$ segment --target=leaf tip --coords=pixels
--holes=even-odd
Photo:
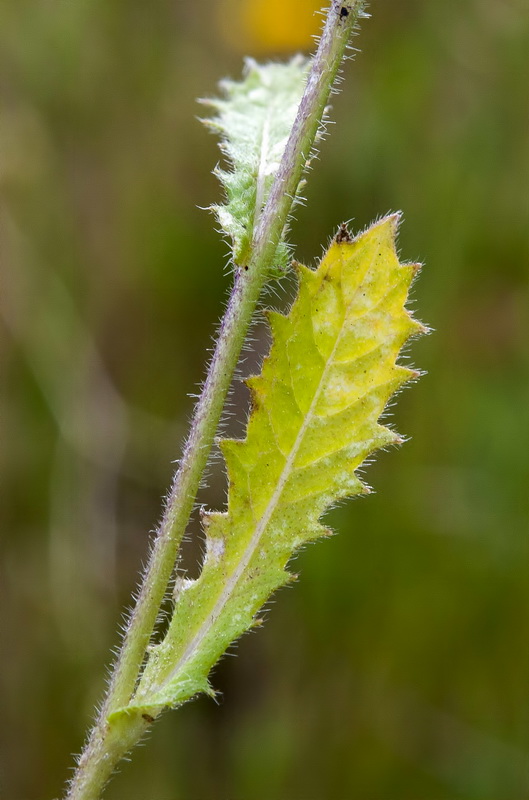
[[[413,320],[416,322],[417,328],[417,333],[421,335],[429,335],[435,331],[436,330],[432,327],[427,325],[417,320]]]
[[[403,217],[403,212],[400,210],[387,215],[380,221],[380,225],[386,223],[390,225],[395,233],[396,233],[402,221]]]

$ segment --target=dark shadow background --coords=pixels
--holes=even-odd
[[[525,0],[376,0],[356,42],[361,49],[332,112],[336,122],[309,179],[307,208],[299,209],[292,233],[298,259],[312,264],[341,220],[352,217],[357,230],[391,208],[405,211],[400,243],[403,259],[426,262],[414,294],[418,316],[437,330],[412,346],[412,361],[429,374],[401,396],[392,412],[397,429],[412,438],[404,447],[379,457],[366,476],[378,493],[332,513],[330,521],[340,534],[303,552],[295,562],[301,581],[274,599],[263,631],[245,638],[215,671],[214,684],[223,693],[219,707],[205,697],[164,718],[107,790],[109,800],[516,800],[528,797],[529,621],[529,369],[529,19]],[[0,795],[7,800],[57,798],[104,685],[104,667],[117,640],[116,624],[134,586],[186,428],[206,354],[228,290],[226,249],[203,207],[219,199],[219,189],[210,172],[218,159],[215,140],[198,124],[195,97],[213,95],[219,77],[239,75],[244,53],[267,59],[309,48],[318,23],[311,0],[15,0],[0,1],[0,312],[2,539],[2,701]],[[218,465],[201,501],[222,508],[225,487]],[[194,545],[185,556],[196,572],[201,547]],[[233,401],[244,418],[245,393],[237,388]]]

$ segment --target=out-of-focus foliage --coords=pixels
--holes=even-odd
[[[529,631],[528,531],[529,359],[529,139],[529,23],[524,0],[378,1],[357,42],[363,52],[347,70],[346,92],[335,101],[335,126],[308,181],[306,209],[300,209],[291,236],[301,262],[313,256],[338,219],[353,212],[357,229],[388,209],[403,208],[402,252],[429,264],[416,289],[422,315],[438,332],[414,346],[414,359],[430,373],[399,400],[395,425],[413,437],[404,449],[379,458],[368,475],[378,494],[332,513],[329,520],[342,534],[307,550],[297,559],[302,577],[294,592],[284,592],[260,635],[245,638],[214,674],[225,699],[219,707],[206,697],[165,718],[108,791],[109,800],[160,800],[350,800],[518,800],[527,794]],[[244,15],[228,0],[199,5],[166,0],[102,3],[95,0],[8,0],[0,5],[0,238],[2,543],[2,797],[24,800],[56,797],[104,685],[102,666],[117,641],[116,621],[131,592],[189,416],[193,388],[203,376],[204,356],[230,280],[222,271],[227,255],[210,216],[197,208],[218,201],[215,142],[197,124],[194,97],[212,95],[219,76],[240,74],[242,54],[285,55],[307,41],[301,0],[280,4],[248,2]],[[226,485],[216,465],[201,501],[222,509]],[[232,403],[243,420],[248,396],[237,384]],[[195,575],[202,547],[190,544],[186,560]],[[229,16],[241,35],[225,36]],[[257,351],[267,350],[261,330],[256,329]],[[290,13],[300,24],[283,26]]]
[[[243,41],[250,52],[268,53],[272,51],[289,53],[297,49],[305,50],[310,42],[310,38],[318,34],[321,26],[321,18],[316,14],[322,7],[322,3],[317,0],[259,0],[223,0],[217,3],[218,26],[221,34],[229,45],[239,50]]]

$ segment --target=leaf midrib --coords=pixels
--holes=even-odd
[[[278,506],[284,488],[293,470],[293,466],[308,427],[314,416],[314,411],[318,402],[343,331],[346,315],[346,310],[344,310],[341,326],[332,350],[325,364],[320,381],[304,420],[299,430],[276,487],[265,510],[256,526],[254,533],[239,563],[227,581],[223,591],[210,614],[184,652],[170,674],[155,691],[160,691],[173,680],[187,662],[191,660],[217,621],[229,600],[232,593],[243,575],[258,547],[262,537],[265,532],[274,512]]]
[[[154,691],[162,691],[178,674],[188,661],[193,659],[199,648],[216,623],[254,555],[273,515],[279,504],[284,488],[293,470],[294,463],[306,432],[315,415],[314,413],[325,385],[328,372],[334,362],[334,358],[345,328],[348,310],[352,304],[363,285],[367,276],[371,271],[376,258],[376,250],[371,263],[365,272],[363,278],[342,314],[341,324],[332,349],[323,368],[321,378],[309,408],[287,459],[276,487],[265,510],[256,526],[254,533],[239,563],[227,581],[221,594],[212,610],[168,676]],[[315,341],[313,336],[314,346],[318,349]]]

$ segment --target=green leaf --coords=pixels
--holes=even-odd
[[[221,443],[229,477],[228,512],[205,515],[206,554],[198,580],[181,580],[176,590],[173,616],[165,639],[152,650],[135,698],[126,712],[156,715],[165,707],[178,705],[201,691],[211,692],[208,682],[209,671],[233,640],[258,622],[257,614],[272,592],[294,578],[285,568],[293,553],[305,543],[329,533],[320,521],[323,513],[339,500],[369,491],[355,472],[373,451],[400,441],[399,435],[378,421],[393,393],[419,373],[396,363],[399,352],[410,336],[426,330],[405,308],[409,289],[418,265],[400,264],[394,247],[398,216],[385,217],[351,242],[344,225],[315,272],[299,265],[299,293],[287,317],[273,311],[268,314],[274,342],[259,376],[248,379],[253,407],[244,441],[225,440]]]
[[[242,266],[248,264],[254,229],[268,196],[291,130],[303,91],[309,61],[297,55],[288,64],[272,63],[260,65],[251,59],[246,59],[244,78],[240,83],[224,79],[220,85],[224,95],[223,99],[201,101],[216,110],[215,118],[203,120],[206,125],[221,136],[221,149],[231,167],[230,172],[217,167],[215,173],[223,184],[226,194],[226,204],[212,206],[222,229],[231,239],[235,264]],[[277,267],[284,267],[288,261],[288,249],[284,240],[280,243],[276,256]]]

